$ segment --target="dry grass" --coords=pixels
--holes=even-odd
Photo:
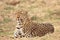
[[[4,1],[0,1],[0,40],[60,40],[60,0],[20,0],[20,3],[14,6],[12,5],[7,4],[4,2],[8,0],[3,0]],[[13,12],[17,10],[19,10],[22,9],[27,10],[30,17],[31,17],[34,22],[39,22],[37,23],[45,22],[49,22],[53,24],[55,29],[55,32],[52,34],[48,34],[42,37],[28,38],[20,38],[14,39],[13,37],[13,33],[15,28],[16,20],[15,22],[15,17]],[[10,1],[8,1],[8,2],[9,2]]]

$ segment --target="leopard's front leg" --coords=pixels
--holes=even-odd
[[[17,38],[19,37],[19,29],[16,29],[14,33],[14,37]]]
[[[25,37],[25,33],[23,32],[23,28],[19,28],[21,29],[16,29],[14,33],[14,37],[16,38],[20,36],[20,38]]]

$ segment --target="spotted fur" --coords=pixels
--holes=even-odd
[[[43,36],[48,33],[53,33],[54,32],[54,28],[52,24],[48,23],[37,23],[33,22],[29,17],[28,18],[27,11],[18,11],[17,13],[16,11],[17,18],[20,18],[21,22],[23,26],[22,26],[24,34],[26,34],[23,36],[30,37],[34,37],[39,36],[39,37]]]

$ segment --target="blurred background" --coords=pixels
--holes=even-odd
[[[0,0],[0,40],[60,40],[60,0]],[[19,39],[21,38],[15,39],[13,38],[13,34],[15,29],[16,23],[16,17],[14,13],[16,10],[21,10],[22,9],[29,11],[28,12],[29,17],[31,17],[31,20],[35,22],[42,23],[46,22],[49,23],[53,24],[55,29],[55,32],[52,34],[46,35],[42,37],[29,38],[25,38]]]

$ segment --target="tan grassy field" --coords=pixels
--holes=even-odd
[[[19,0],[21,2],[16,5],[6,4],[6,2],[10,3],[10,2],[13,2],[11,0],[0,0],[0,40],[60,40],[60,0]],[[42,37],[26,38],[24,37],[24,38],[13,38],[13,34],[15,29],[15,26],[16,26],[15,14],[14,13],[16,10],[20,10],[23,9],[28,11],[29,17],[31,17],[32,21],[34,21],[34,22],[42,23],[42,22],[48,22],[54,25],[54,30],[55,30],[53,34],[47,34],[45,36],[42,36]],[[14,0],[15,2],[16,0]],[[18,0],[17,1],[18,1]]]

